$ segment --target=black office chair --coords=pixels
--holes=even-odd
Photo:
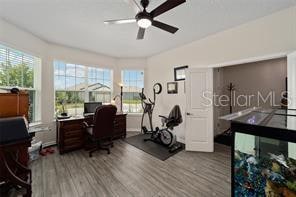
[[[108,154],[110,154],[110,147],[114,146],[113,145],[112,138],[113,138],[114,122],[114,121],[117,110],[116,106],[110,105],[104,105],[97,108],[94,117],[93,125],[88,125],[87,122],[84,122],[85,129],[87,134],[88,134],[88,139],[95,143],[95,147],[89,151],[89,156],[92,157],[92,153],[100,149],[105,150],[107,150]]]

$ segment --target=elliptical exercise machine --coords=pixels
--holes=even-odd
[[[162,91],[162,85],[159,83],[155,83],[153,87],[153,101],[149,98],[146,97],[144,93],[144,88],[142,88],[142,92],[140,93],[139,94],[140,97],[143,110],[143,112],[141,122],[141,132],[145,134],[151,133],[153,132],[153,128],[152,119],[154,107],[155,107],[156,95],[161,93]],[[150,130],[146,129],[148,128],[144,126],[143,125],[144,118],[147,113],[149,122]]]
[[[176,135],[175,135],[171,132],[175,126],[178,126],[181,122],[182,124],[182,116],[180,111],[180,107],[177,105],[173,108],[168,117],[162,116],[160,116],[162,121],[162,127],[160,130],[157,126],[154,131],[152,120],[153,110],[155,106],[156,94],[160,94],[162,90],[162,88],[161,84],[157,83],[153,86],[153,102],[149,97],[148,100],[144,93],[144,88],[142,89],[142,93],[139,93],[140,96],[143,109],[143,112],[141,124],[141,132],[145,134],[150,134],[150,138],[144,139],[144,141],[150,141],[154,142],[159,143],[167,147],[169,147],[169,152],[173,152],[181,148],[182,148],[181,144],[176,142]],[[150,129],[149,131],[144,125],[143,127],[143,125],[145,114],[148,114]]]

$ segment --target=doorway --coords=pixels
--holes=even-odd
[[[284,58],[280,58],[242,64],[215,68],[213,73],[214,79],[214,93],[215,97],[214,108],[214,128],[215,138],[217,141],[217,137],[226,137],[227,141],[227,135],[231,135],[229,128],[230,128],[230,123],[219,119],[219,117],[230,113],[231,110],[233,113],[252,107],[260,107],[264,108],[277,107],[281,107],[283,93],[287,90],[287,59],[285,56]],[[232,141],[228,138],[226,145]]]

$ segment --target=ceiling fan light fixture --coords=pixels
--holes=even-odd
[[[137,21],[138,26],[145,29],[151,26],[152,25],[152,21],[150,19],[146,18],[142,18]]]
[[[151,11],[147,12],[146,8],[148,7],[150,0],[125,0],[132,4],[132,6],[136,8],[137,9],[135,9],[137,13],[134,19],[130,19],[112,20],[105,21],[106,24],[119,24],[136,22],[139,27],[137,36],[137,40],[142,40],[144,37],[145,31],[148,27],[153,26],[160,29],[173,34],[177,32],[178,28],[161,22],[157,20],[154,20],[154,18],[172,9],[186,2],[186,0],[167,0]],[[140,1],[141,5],[142,5],[143,9],[138,5],[137,1]]]

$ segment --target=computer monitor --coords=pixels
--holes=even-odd
[[[84,114],[96,113],[95,112],[97,107],[98,107],[102,105],[102,102],[86,102],[88,103],[84,103]]]

